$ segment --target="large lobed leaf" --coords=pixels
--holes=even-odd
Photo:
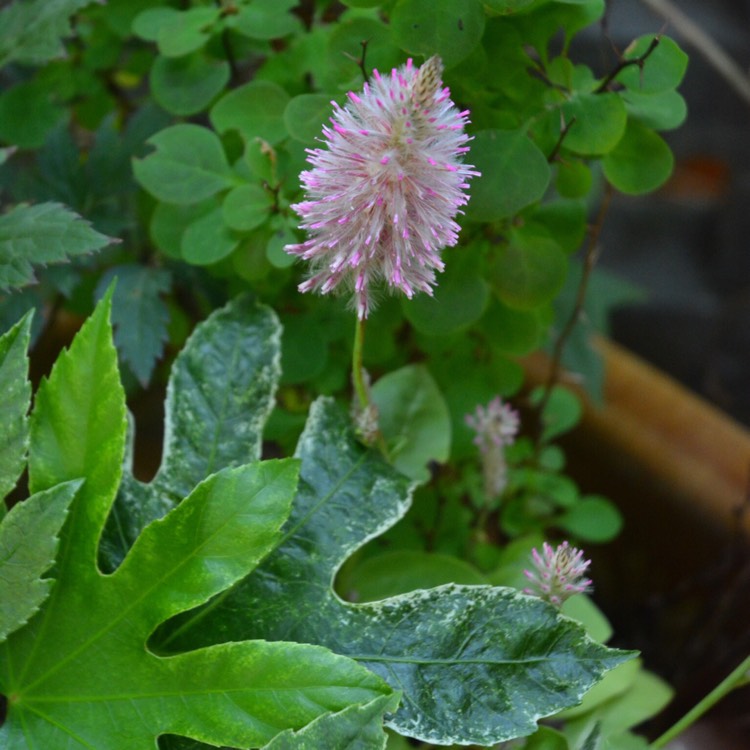
[[[19,205],[0,217],[0,290],[22,287],[35,281],[33,265],[59,263],[72,257],[92,252],[116,241],[96,231],[72,211],[57,203],[45,203],[33,206]]]
[[[205,609],[179,620],[173,630],[160,633],[162,648],[203,645],[219,640],[251,637],[317,643],[354,658],[404,692],[401,708],[388,723],[400,732],[438,744],[463,743],[490,744],[534,732],[537,719],[573,705],[607,671],[631,656],[592,642],[582,628],[540,600],[503,587],[448,585],[362,605],[340,601],[331,587],[336,571],[353,551],[401,518],[409,504],[409,481],[384,463],[377,454],[358,445],[346,416],[327,398],[315,402],[296,453],[302,464],[299,489],[282,543],[253,574]]]
[[[223,470],[202,481],[176,509],[144,529],[120,567],[110,575],[102,575],[96,564],[97,542],[119,482],[126,432],[124,395],[119,382],[108,317],[112,294],[108,294],[40,387],[32,420],[30,456],[30,486],[40,493],[77,476],[84,477],[62,535],[56,568],[56,583],[40,612],[0,646],[0,691],[8,700],[7,718],[0,730],[0,746],[9,750],[94,748],[108,750],[152,748],[160,734],[181,735],[212,744],[245,747],[263,745],[285,729],[299,730],[320,716],[338,713],[355,703],[367,704],[391,692],[381,680],[357,664],[319,647],[277,642],[228,643],[165,658],[147,647],[148,637],[163,620],[207,600],[247,574],[269,550],[277,546],[297,481],[297,460],[265,461]]]
[[[165,409],[165,442],[160,470],[152,483],[144,484],[134,479],[129,466],[123,479],[103,541],[103,565],[110,570],[119,563],[144,526],[165,514],[203,478],[222,468],[236,466],[259,459],[263,426],[272,408],[280,370],[280,324],[272,311],[255,303],[248,297],[239,297],[198,326],[173,364],[169,381]]]
[[[579,627],[542,602],[499,587],[450,585],[367,604],[341,602],[332,589],[332,580],[341,563],[358,547],[396,522],[408,509],[410,482],[355,440],[347,417],[328,399],[314,405],[296,454],[301,463],[301,484],[282,539],[260,567],[229,593],[220,594],[209,605],[162,627],[153,640],[164,652],[250,637],[317,643],[354,658],[405,692],[403,706],[388,722],[399,731],[440,743],[461,742],[488,744],[534,731],[537,719],[574,704],[605,671],[629,657],[591,642]],[[176,364],[170,385],[167,412],[167,446],[164,464],[152,485],[131,484],[132,498],[121,507],[123,520],[131,519],[128,503],[138,498],[155,518],[172,504],[169,486],[189,485],[198,475],[248,459],[247,446],[257,459],[261,430],[272,401],[278,370],[278,322],[271,312],[240,298],[198,328]],[[338,715],[334,711],[317,720],[318,729],[365,718],[364,706]],[[300,734],[280,736],[277,743],[303,741],[315,730],[312,726]],[[240,398],[249,387],[256,387],[253,397]]]

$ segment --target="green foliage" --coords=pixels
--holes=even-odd
[[[51,578],[40,578],[53,564],[58,547],[60,530],[66,518],[69,506],[81,482],[73,481],[56,486],[47,491],[37,493],[13,508],[0,522],[0,641],[5,640],[9,634],[27,622],[48,596],[54,582]]]
[[[596,649],[583,634],[540,601],[523,597],[509,589],[449,585],[369,604],[351,605],[339,599],[329,587],[339,565],[376,530],[395,522],[408,508],[407,481],[357,442],[347,420],[330,400],[315,402],[295,455],[301,460],[301,483],[283,543],[258,571],[218,604],[179,621],[156,636],[161,648],[182,649],[210,643],[215,629],[230,638],[261,637],[273,640],[282,637],[323,644],[362,663],[405,691],[405,700],[390,724],[401,732],[428,740],[490,743],[531,731],[538,716],[553,711],[558,702],[577,703],[580,688],[622,659],[625,655]],[[525,636],[517,641],[523,623],[534,621],[534,641]],[[523,661],[534,658],[537,677],[529,683]],[[478,703],[472,699],[478,694],[486,697]]]
[[[404,61],[405,54],[443,56],[455,100],[470,107],[475,124],[470,159],[483,175],[473,180],[463,235],[468,255],[486,256],[487,266],[460,262],[456,253],[432,300],[421,295],[403,308],[403,316],[419,331],[436,337],[458,330],[477,332],[480,319],[498,302],[542,319],[549,301],[558,294],[569,271],[560,251],[574,254],[585,235],[587,198],[595,189],[591,167],[602,160],[605,176],[626,193],[643,193],[660,185],[672,170],[671,155],[654,130],[674,128],[685,118],[684,102],[675,90],[687,65],[684,53],[667,37],[644,36],[608,68],[596,71],[573,61],[567,44],[560,50],[549,42],[564,27],[567,42],[603,13],[603,1],[555,2],[455,0],[434,13],[420,0],[379,3],[359,0],[343,12],[297,7],[293,1],[241,0],[229,8],[197,2],[187,7],[141,3],[85,9],[79,33],[86,53],[69,63],[55,62],[0,94],[0,138],[37,148],[76,101],[90,102],[90,114],[112,110],[111,93],[97,89],[90,76],[104,70],[122,91],[125,110],[145,111],[149,98],[129,91],[148,82],[150,97],[172,115],[192,121],[173,121],[146,133],[155,151],[130,153],[135,179],[158,203],[140,214],[148,223],[152,252],[207,269],[227,293],[232,277],[284,308],[299,274],[283,247],[300,239],[291,205],[299,198],[298,172],[305,167],[303,146],[313,145],[330,113],[330,101],[359,86],[370,68],[385,70]],[[61,175],[57,183],[99,180],[119,172],[106,162],[82,175]],[[525,321],[530,348],[542,346],[549,327]],[[156,346],[142,356],[141,379],[153,368]],[[93,196],[57,197],[80,211]],[[590,355],[582,365],[593,373],[596,359]],[[118,263],[133,263],[130,247]],[[138,244],[145,237],[130,225]],[[200,283],[197,292],[215,295]]]
[[[647,93],[654,93],[672,90],[679,86],[687,69],[688,57],[671,38],[661,36],[647,35],[634,40],[624,52],[623,59],[626,62],[638,61],[653,45],[653,51],[649,56],[647,63],[626,66],[617,76],[617,80],[630,89]]]
[[[231,173],[220,140],[211,130],[192,124],[179,124],[163,130],[147,141],[157,149],[146,158],[134,161],[133,168],[136,179],[158,198],[166,202],[184,205],[197,203],[232,185]]]
[[[540,235],[520,229],[512,231],[507,241],[501,244],[492,260],[489,272],[491,284],[499,300],[509,307],[522,310],[530,310],[535,309],[552,300],[563,284],[567,269],[567,260],[560,247],[550,236]]]
[[[368,703],[352,705],[337,713],[328,713],[313,721],[301,730],[285,730],[264,746],[262,750],[318,750],[322,747],[341,748],[360,747],[375,750],[386,747],[387,737],[383,730],[383,715],[394,711],[398,704],[398,695],[383,695]]]
[[[440,55],[446,67],[452,67],[468,56],[481,39],[484,30],[485,18],[483,10],[478,0],[443,0],[438,14],[430,0],[398,0],[393,10],[391,18],[395,42],[403,49],[410,53],[428,56],[435,54]]]
[[[230,67],[226,61],[208,59],[204,54],[196,53],[176,58],[160,57],[155,61],[150,74],[150,85],[155,101],[170,113],[177,115],[192,115],[205,109],[219,93],[223,91],[230,78]]]
[[[65,48],[60,39],[71,35],[70,17],[77,11],[89,4],[92,0],[22,0],[10,4],[0,11],[0,68],[13,61],[29,64],[38,64],[65,54]]]
[[[91,228],[89,224],[63,206],[52,202],[35,206],[18,206],[0,217],[0,289],[6,290],[33,283],[35,279],[33,266],[64,262],[74,256],[93,252],[114,241]]]
[[[481,175],[472,186],[472,197],[467,209],[467,217],[476,221],[494,221],[512,216],[528,205],[540,199],[546,190],[550,177],[550,168],[544,155],[534,143],[521,131],[486,130],[477,133],[471,151],[472,159]]]
[[[591,68],[575,59],[575,37],[603,17],[605,0],[345,0],[344,4],[290,0],[238,0],[228,3],[127,0],[15,0],[0,12],[0,65],[7,84],[0,96],[0,319],[10,327],[29,307],[84,315],[105,298],[39,391],[31,419],[26,350],[47,317],[23,318],[0,341],[0,496],[23,494],[22,474],[28,463],[31,496],[9,512],[0,509],[0,637],[9,636],[0,665],[0,693],[13,694],[0,742],[10,748],[61,745],[54,722],[97,748],[147,747],[202,748],[206,743],[281,748],[385,747],[384,724],[432,742],[494,743],[527,733],[526,750],[641,748],[629,728],[666,700],[666,689],[633,661],[618,666],[574,709],[572,704],[623,656],[589,640],[578,627],[537,601],[489,584],[522,588],[529,550],[550,535],[603,544],[618,534],[623,519],[611,501],[578,488],[555,441],[581,421],[579,398],[557,387],[526,399],[520,357],[551,346],[574,310],[582,275],[576,259],[604,184],[637,196],[661,187],[673,170],[672,152],[659,132],[677,128],[687,115],[679,87],[688,58],[669,37],[650,34]],[[342,304],[296,292],[304,270],[283,247],[304,241],[293,206],[301,200],[300,175],[333,110],[373,72],[440,54],[453,101],[472,112],[466,161],[476,166],[457,248],[446,250],[434,295],[383,301],[368,321],[364,355],[389,461],[359,444],[336,400],[348,399],[352,323]],[[151,383],[163,388],[170,359],[187,338],[168,375],[163,462],[150,484],[136,480],[129,426],[106,312],[109,306],[129,397]],[[524,406],[521,438],[506,449],[507,487],[496,497],[485,496],[478,452],[463,416],[500,394]],[[596,274],[561,359],[595,398],[602,398],[603,367],[591,344],[592,330],[605,328],[609,306],[634,295],[626,286]],[[575,597],[564,611],[604,643],[609,626],[590,600]],[[558,730],[536,726],[537,719],[565,707]],[[275,456],[291,451],[302,429],[295,460],[260,462],[262,450]],[[337,589],[357,602],[339,600],[331,585],[341,566]],[[537,663],[533,681],[523,659]],[[271,684],[278,703],[262,697]]]
[[[236,129],[247,143],[258,137],[271,144],[279,143],[286,135],[286,129],[284,123],[284,113],[289,101],[289,96],[281,87],[269,81],[254,81],[236,89],[225,95],[211,108],[210,115],[212,124],[220,134]]]
[[[640,194],[650,192],[663,184],[672,172],[673,164],[673,155],[665,141],[650,128],[634,120],[628,124],[628,128],[614,149],[609,152],[603,162],[604,173],[613,185],[626,194]]]
[[[17,84],[0,93],[0,138],[4,141],[22,148],[38,148],[42,146],[50,130],[65,119],[65,112],[52,100],[46,87],[40,85],[34,81],[25,81]]]
[[[117,280],[113,298],[112,321],[115,331],[115,342],[123,360],[127,363],[142,385],[148,385],[155,362],[159,357],[168,338],[167,326],[169,314],[165,304],[159,295],[170,290],[170,274],[164,270],[135,265],[112,266],[102,277],[99,284],[102,293],[113,279]]]
[[[384,683],[352,662],[317,647],[286,643],[234,642],[165,658],[144,646],[156,626],[170,616],[198,605],[247,574],[278,541],[297,482],[298,464],[293,460],[257,462],[223,469],[204,478],[174,511],[145,527],[114,574],[103,576],[96,565],[98,540],[120,479],[125,439],[125,409],[107,317],[112,298],[108,293],[39,390],[32,418],[29,469],[32,497],[7,516],[2,526],[3,565],[17,566],[16,579],[6,579],[14,594],[9,609],[4,601],[2,626],[5,633],[22,623],[48,591],[51,581],[38,581],[39,574],[49,566],[65,511],[77,488],[55,563],[56,582],[41,611],[3,644],[0,665],[0,692],[12,698],[0,737],[5,747],[59,746],[69,738],[98,748],[151,747],[159,734],[172,732],[215,744],[242,746],[264,744],[285,728],[297,730],[319,717],[390,695]],[[21,544],[31,522],[37,523],[39,549]],[[370,717],[389,708],[389,701],[370,708]],[[93,711],[91,706],[106,706],[106,711]]]
[[[352,601],[361,602],[375,601],[410,592],[422,588],[432,588],[446,584],[483,585],[488,583],[487,579],[470,564],[454,556],[410,550],[398,550],[369,557],[338,577],[337,588],[345,593],[346,597]]]
[[[426,481],[430,475],[427,466],[430,461],[442,463],[448,460],[450,452],[451,430],[448,408],[435,381],[424,367],[417,365],[410,365],[390,373],[379,379],[372,389],[372,399],[379,412],[379,427],[387,443],[390,460],[399,471],[415,480]]]
[[[0,380],[4,385],[0,395],[0,411],[3,415],[3,420],[0,424],[0,500],[4,499],[13,488],[22,472],[26,462],[28,445],[28,428],[27,413],[29,409],[31,397],[31,388],[27,378],[28,363],[26,357],[30,336],[31,314],[27,315],[0,338]]]

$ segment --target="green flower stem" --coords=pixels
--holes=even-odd
[[[366,382],[363,360],[364,328],[366,322],[357,316],[352,358],[352,380],[356,396],[363,413],[372,408],[369,392],[369,388]],[[375,443],[385,458],[390,461],[389,450],[382,434],[378,430],[375,439]]]
[[[369,406],[369,398],[365,381],[362,360],[365,321],[357,316],[353,349],[352,368],[352,379],[355,391],[363,410]]]
[[[654,750],[665,746],[689,727],[724,697],[736,688],[750,683],[750,655],[744,661],[695,706],[668,730],[657,739],[651,743],[650,748]]]

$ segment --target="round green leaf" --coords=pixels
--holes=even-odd
[[[394,39],[398,45],[408,52],[428,57],[434,54],[440,55],[446,67],[451,67],[467,57],[482,37],[485,23],[484,11],[479,0],[441,0],[437,9],[434,0],[399,0],[394,9],[391,17]]]
[[[237,15],[228,17],[227,24],[243,35],[253,39],[268,40],[281,38],[299,29],[301,25],[300,20],[288,11],[299,4],[297,0],[253,0],[252,4],[242,7]]]
[[[480,323],[481,329],[489,342],[494,348],[504,353],[521,357],[539,347],[542,330],[538,317],[534,313],[511,308],[497,300],[493,300],[487,310]]]
[[[506,15],[514,13],[532,4],[537,0],[485,0],[483,5],[500,14]]]
[[[620,140],[626,127],[627,117],[625,106],[620,96],[614,93],[589,94],[575,94],[562,108],[563,119],[570,126],[563,142],[564,149],[583,155],[600,155],[609,152]],[[559,129],[560,112],[551,112],[549,116],[555,118]]]
[[[687,106],[684,98],[677,92],[672,90],[652,94],[629,91],[625,91],[621,94],[629,116],[640,121],[643,125],[658,130],[668,130],[676,128],[683,124],[687,116]]]
[[[487,284],[478,272],[468,264],[457,263],[447,265],[446,271],[439,281],[433,296],[419,294],[412,299],[403,301],[404,314],[417,330],[428,335],[440,336],[465,328],[480,318],[484,311],[489,297]],[[467,248],[458,252],[470,252]]]
[[[674,157],[667,143],[654,131],[637,121],[631,120],[621,140],[613,150],[604,157],[603,164],[604,174],[614,187],[624,193],[635,195],[649,192],[661,186],[671,175],[674,163]]]
[[[132,22],[132,31],[134,35],[144,40],[152,42],[156,42],[162,29],[166,29],[175,24],[180,13],[177,9],[170,7],[158,7],[154,8],[149,8],[139,13]]]
[[[101,20],[111,32],[121,39],[124,40],[130,37],[134,34],[133,25],[137,16],[144,11],[152,7],[152,0],[110,0],[107,4],[106,11],[102,16]]]
[[[233,269],[239,277],[251,282],[255,282],[267,276],[270,270],[265,254],[268,235],[267,227],[263,227],[243,238],[240,244],[231,257]]]
[[[674,89],[680,84],[687,68],[688,57],[673,40],[668,37],[661,36],[656,46],[641,65],[633,64],[626,67],[618,74],[617,81],[633,91],[652,93]],[[655,38],[653,34],[643,36],[632,42],[626,50],[623,57],[624,61],[640,59],[647,51]]]
[[[566,159],[558,164],[557,170],[556,187],[561,196],[565,198],[579,198],[587,196],[591,189],[593,182],[593,178],[590,167],[582,161]]]
[[[259,226],[269,218],[273,200],[270,194],[259,185],[251,184],[245,184],[234,188],[225,196],[222,206],[222,211],[225,223],[232,229],[243,232],[249,231]]]
[[[580,399],[568,389],[560,386],[555,386],[547,402],[542,418],[544,429],[542,435],[542,441],[547,442],[573,429],[580,421],[582,410]],[[542,397],[543,391],[540,387],[532,393],[532,404],[537,405]]]
[[[621,531],[623,523],[622,517],[618,509],[612,502],[601,496],[590,495],[585,497],[566,511],[557,521],[557,525],[564,529],[577,538],[584,541],[598,543],[608,542],[615,538]]]
[[[215,205],[213,201],[207,201],[200,204],[193,204],[188,206],[165,203],[158,203],[153,212],[149,226],[149,230],[151,238],[158,249],[170,257],[177,259],[181,258],[181,250],[182,236],[188,224],[209,212]]]
[[[346,595],[357,601],[375,601],[421,589],[427,589],[450,583],[473,585],[482,585],[487,583],[486,579],[470,564],[456,557],[413,550],[395,550],[366,559],[349,572],[345,580]]]
[[[269,263],[276,268],[288,268],[295,262],[296,258],[285,251],[284,246],[296,243],[298,240],[288,227],[283,227],[274,232],[269,239],[266,249],[266,257]]]
[[[167,57],[179,57],[195,51],[203,47],[211,36],[213,24],[218,20],[221,12],[218,7],[195,7],[172,15],[160,24],[157,34],[156,42],[160,52]]]
[[[441,392],[426,367],[419,365],[409,365],[384,376],[375,383],[371,390],[372,399],[378,409],[380,429],[388,445],[392,464],[405,475],[417,481],[428,481],[430,474],[427,465],[430,461],[446,462],[450,453],[451,435],[450,413]]]
[[[490,282],[497,296],[509,307],[525,310],[530,310],[549,302],[561,288],[567,272],[567,260],[559,245],[547,237],[513,231],[508,241],[498,247],[490,269]]]
[[[230,186],[232,182],[232,175],[221,143],[215,133],[206,128],[191,124],[179,124],[167,128],[155,134],[146,142],[156,147],[155,151],[142,159],[134,159],[133,167],[136,180],[153,196],[165,202],[187,205],[199,202]]]
[[[226,61],[211,60],[202,54],[197,53],[179,58],[156,57],[150,75],[150,83],[153,96],[157,103],[171,113],[184,116],[194,114],[206,108],[214,98],[223,90],[230,78],[230,67]]]
[[[283,115],[290,98],[280,86],[271,82],[259,80],[251,82],[231,91],[220,99],[211,109],[210,118],[212,125],[222,134],[230,130],[237,130],[246,142],[258,137],[274,145],[287,136]]]
[[[474,179],[471,186],[471,198],[466,209],[467,218],[477,221],[494,221],[512,216],[526,206],[541,198],[549,182],[551,171],[546,158],[536,145],[521,131],[483,130],[476,134],[471,144],[470,160],[481,173],[481,177]]]
[[[273,149],[269,148],[267,144],[259,140],[251,140],[246,145],[243,157],[243,162],[249,169],[252,175],[260,181],[264,181],[273,186],[278,183],[277,172],[277,152]]]
[[[224,221],[221,207],[218,207],[189,224],[186,228],[182,237],[181,246],[182,255],[185,261],[194,265],[209,265],[229,256],[238,244],[238,239],[231,234]]]
[[[572,253],[578,250],[586,235],[587,221],[586,203],[582,200],[557,199],[553,201],[545,202],[536,208],[530,218],[531,222],[541,225],[566,253]]]
[[[582,624],[591,638],[600,643],[606,643],[613,635],[613,627],[604,614],[588,595],[582,594],[576,594],[565,601],[561,608],[562,613]]]
[[[283,115],[284,123],[289,134],[292,138],[307,144],[312,143],[321,135],[323,123],[327,122],[332,110],[331,97],[323,94],[302,94],[293,98],[288,102]]]
[[[383,3],[383,0],[341,0],[342,4],[349,7],[358,8],[370,8],[377,7]]]

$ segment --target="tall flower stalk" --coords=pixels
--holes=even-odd
[[[384,76],[376,70],[360,93],[349,92],[344,108],[335,103],[330,125],[323,126],[323,147],[308,149],[308,161],[312,168],[301,173],[306,199],[293,206],[309,236],[305,242],[286,246],[285,251],[310,262],[310,274],[298,290],[324,293],[350,291],[359,320],[366,319],[373,305],[373,288],[383,281],[389,290],[400,292],[411,298],[417,291],[432,294],[436,271],[443,271],[442,248],[456,245],[460,228],[454,219],[468,199],[468,180],[479,173],[463,162],[470,138],[465,132],[469,110],[459,111],[450,98],[450,90],[442,85],[442,62],[434,56],[417,68],[412,61]]]

